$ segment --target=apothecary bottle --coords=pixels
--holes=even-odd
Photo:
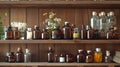
[[[47,29],[42,29],[41,38],[44,39],[49,39],[51,35],[49,33]]]
[[[19,39],[20,39],[20,32],[18,31],[18,27],[14,27],[13,30],[13,39],[16,39],[14,40]]]
[[[91,50],[87,50],[86,59],[86,63],[92,63],[93,61],[93,54]]]
[[[9,52],[8,58],[8,62],[12,63],[10,62],[16,62],[16,57],[14,53],[15,52]]]
[[[34,26],[33,35],[33,39],[41,39],[41,32],[39,28],[40,27],[36,25]]]
[[[66,54],[66,58],[65,56],[66,59],[66,62],[69,63],[70,62],[74,62],[74,55],[69,53],[70,54]]]
[[[60,54],[59,58],[59,62],[62,63],[66,62],[65,61],[65,56],[62,54]]]
[[[48,62],[54,62],[54,52],[52,48],[50,47],[48,47],[48,54],[47,52],[48,56]]]
[[[119,34],[118,29],[117,27],[114,27],[113,36],[114,39],[119,39],[120,38]]]
[[[93,37],[94,31],[89,27],[91,26],[86,25],[87,37],[87,39],[93,39]]]
[[[82,25],[82,28],[80,32],[81,38],[82,39],[87,39],[87,32],[85,26],[86,25]]]
[[[79,33],[80,35],[80,33],[78,28],[74,28],[73,35],[73,39],[79,39],[80,37]]]
[[[32,32],[32,28],[27,28],[26,34],[26,38],[27,40],[31,40],[32,38],[33,33]]]
[[[73,37],[72,33],[72,29],[69,22],[65,22],[64,26],[62,28],[64,36],[64,39],[72,39],[72,35]]]
[[[100,33],[100,39],[106,39],[106,35],[107,35],[104,30],[103,28]]]
[[[5,59],[5,62],[8,62],[8,57],[10,54],[10,52],[7,52],[4,59]]]
[[[7,30],[5,32],[5,39],[9,39],[7,40],[12,39],[13,39],[13,31],[11,26],[9,26]]]
[[[31,53],[29,49],[26,49],[25,51],[24,58],[24,62],[31,62]]]
[[[110,51],[108,50],[106,50],[106,54],[104,58],[105,61],[103,62],[110,63],[112,62],[112,56],[110,55]]]
[[[77,61],[78,63],[82,63],[85,62],[85,54],[83,49],[79,49],[78,52],[77,57]]]
[[[103,57],[101,50],[101,48],[96,48],[96,51],[94,53],[94,62],[97,63],[101,63],[102,61],[102,55]]]
[[[24,62],[24,54],[22,50],[23,49],[19,47],[17,50],[16,57],[16,62]]]
[[[109,39],[114,39],[114,34],[113,36],[114,31],[114,27],[111,27],[107,33],[106,38]]]

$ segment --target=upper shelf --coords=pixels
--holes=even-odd
[[[84,43],[89,44],[87,43],[91,44],[92,43],[105,44],[103,43],[108,44],[106,43],[110,44],[111,43],[116,44],[120,44],[120,40],[0,40],[0,43],[9,43],[7,44],[14,43],[26,43],[24,44],[29,43],[34,43],[41,44],[39,43],[44,43],[48,44],[46,43],[58,44],[56,43],[61,44],[70,44],[68,43],[72,44],[79,43]]]
[[[54,7],[58,8],[56,7],[67,8],[65,7],[69,8],[70,6],[70,8],[74,7],[79,8],[120,8],[120,1],[74,1],[76,0],[70,1],[63,1],[51,0],[49,1],[0,1],[0,7],[38,7],[45,8],[52,7],[56,8]]]

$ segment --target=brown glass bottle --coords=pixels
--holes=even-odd
[[[16,55],[15,57],[14,52],[9,52],[8,58],[8,62],[13,63],[11,62],[16,62]]]
[[[5,39],[9,39],[7,40],[12,39],[13,39],[13,31],[11,26],[10,25],[5,33]]]
[[[110,51],[108,50],[106,50],[106,54],[104,59],[106,60],[103,62],[110,63],[112,62],[112,57],[110,55]]]
[[[43,29],[41,34],[41,38],[44,39],[49,39],[50,37],[50,35],[48,31],[46,30],[48,29]]]
[[[87,25],[86,27],[87,35],[87,39],[93,39],[93,35],[94,31]]]
[[[81,34],[80,32],[81,36],[81,39],[87,39],[87,32],[84,25],[82,25]]]
[[[91,50],[87,50],[86,59],[86,63],[92,63],[93,61],[93,55]]]
[[[106,38],[109,39],[114,39],[114,38],[113,34],[114,30],[112,27],[107,33],[106,37],[107,36]]]
[[[81,48],[79,51],[78,49],[77,59],[77,63],[81,63],[85,62],[85,55],[83,50]]]
[[[114,27],[113,35],[113,39],[119,39],[119,35],[118,28],[116,27]]]
[[[16,62],[24,62],[24,54],[22,50],[22,48],[18,48],[17,50],[16,57]]]
[[[36,25],[34,26],[33,35],[33,39],[41,39],[41,32],[39,28],[40,27]]]
[[[54,52],[52,48],[50,47],[48,47],[48,62],[54,62]]]
[[[65,24],[62,29],[63,31],[64,39],[72,39],[72,32],[73,34],[72,29],[69,22],[65,22]]]
[[[20,39],[20,32],[18,31],[18,27],[14,27],[13,30],[14,28],[13,33],[13,37],[16,41],[16,39]]]
[[[71,54],[66,54],[66,61],[67,63],[72,62],[74,62],[74,56]]]
[[[100,39],[106,39],[106,34],[103,28],[100,33]]]

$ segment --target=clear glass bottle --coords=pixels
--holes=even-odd
[[[85,55],[83,50],[81,49],[78,50],[77,59],[77,63],[81,63],[85,62]]]
[[[62,54],[60,54],[59,61],[60,63],[64,63],[65,61],[65,56]]]
[[[16,58],[14,52],[9,52],[8,58],[8,62],[13,63],[11,62],[16,62]]]
[[[5,39],[9,39],[7,40],[12,39],[13,39],[13,31],[11,26],[10,25],[5,33]]]
[[[82,25],[82,28],[80,33],[81,37],[81,39],[87,39],[87,32],[84,25]]]
[[[16,57],[16,62],[24,62],[24,54],[22,50],[22,48],[18,48],[17,50]]]
[[[26,38],[27,40],[31,40],[32,38],[32,34],[33,36],[32,32],[32,28],[27,28],[26,34]]]
[[[92,14],[91,21],[90,25],[93,30],[95,30],[93,29],[97,30],[95,29],[100,30],[100,20],[97,14],[97,12],[93,11]]]
[[[64,26],[62,28],[64,36],[64,39],[72,39],[72,35],[73,37],[72,32],[73,34],[72,30],[72,29],[69,22],[65,22]]]
[[[112,62],[112,57],[110,55],[110,51],[108,50],[106,50],[106,54],[104,59],[106,60],[103,62],[110,63]]]
[[[93,39],[93,35],[94,31],[87,25],[86,25],[87,37],[87,39]]]
[[[49,39],[50,37],[50,35],[48,31],[46,30],[48,29],[42,29],[41,38],[44,39]]]
[[[41,32],[39,28],[40,27],[36,25],[34,26],[33,35],[33,39],[41,39]]]
[[[73,37],[73,39],[79,39],[80,37],[79,33],[80,33],[78,28],[74,28]]]
[[[101,63],[102,61],[102,55],[101,48],[96,48],[96,51],[94,53],[94,62],[97,63]]]
[[[13,33],[13,37],[15,40],[20,39],[20,32],[18,31],[18,27],[14,27],[13,30],[14,28]]]
[[[87,50],[86,59],[86,63],[92,63],[93,61],[93,54],[91,50]]]
[[[31,62],[31,53],[29,49],[26,49],[24,56],[24,62]]]
[[[52,48],[50,47],[48,47],[48,62],[54,62],[54,52]]]

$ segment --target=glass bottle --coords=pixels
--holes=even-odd
[[[33,39],[41,39],[41,32],[39,28],[40,27],[36,25],[34,26],[33,35]]]
[[[92,14],[91,21],[90,25],[93,30],[95,29],[100,30],[100,21],[98,20],[100,20],[97,14],[97,12],[93,11]]]
[[[59,58],[59,62],[62,63],[66,62],[65,61],[65,57],[62,53]]]
[[[114,28],[110,28],[109,31],[108,31],[106,36],[108,36],[105,38],[110,39],[114,39],[113,32],[114,32]]]
[[[73,37],[72,33],[72,29],[69,22],[65,22],[64,26],[61,28],[63,28],[62,31],[63,29],[64,39],[72,39],[72,35]]]
[[[24,56],[24,62],[31,62],[31,53],[29,49],[26,49]]]
[[[20,39],[20,32],[18,31],[18,27],[14,27],[13,30],[14,28],[13,33],[13,37],[16,41],[16,39]]]
[[[7,52],[5,58],[5,62],[8,62],[9,57],[8,57],[10,53],[11,52]]]
[[[93,35],[94,31],[87,25],[86,25],[87,37],[87,39],[93,39]]]
[[[14,52],[9,52],[8,58],[8,62],[12,63],[10,62],[16,62],[16,58],[14,54]]]
[[[87,50],[86,59],[86,63],[92,63],[93,61],[93,55],[91,50]]]
[[[85,62],[85,55],[83,50],[81,49],[78,50],[77,59],[77,63],[83,62],[81,63]]]
[[[57,54],[55,54],[54,57],[54,62],[59,62],[59,58]]]
[[[101,63],[102,61],[102,53],[100,48],[96,48],[96,51],[94,53],[94,62],[97,63]]]
[[[66,54],[66,61],[67,63],[72,62],[74,62],[74,56],[71,54]]]
[[[116,27],[114,27],[113,36],[114,39],[119,39],[119,35],[118,28]]]
[[[52,48],[50,47],[48,47],[48,62],[54,62],[54,52]]]
[[[12,39],[13,39],[13,31],[11,26],[9,26],[5,33],[5,39],[9,39],[7,40]]]
[[[112,61],[112,57],[110,55],[110,51],[106,50],[105,61],[107,63],[111,63]]]
[[[16,57],[16,62],[24,62],[24,54],[22,50],[22,48],[18,48],[17,50]]]
[[[26,34],[26,38],[27,40],[31,40],[32,38],[32,28],[27,28]]]
[[[46,30],[48,29],[43,29],[41,34],[41,38],[44,39],[49,39],[50,35],[48,31]]]
[[[82,25],[81,34],[81,39],[87,39],[87,32],[84,25]]]
[[[106,34],[103,28],[100,33],[100,39],[106,39]]]
[[[79,39],[80,37],[78,28],[74,28],[73,37],[73,39]]]

